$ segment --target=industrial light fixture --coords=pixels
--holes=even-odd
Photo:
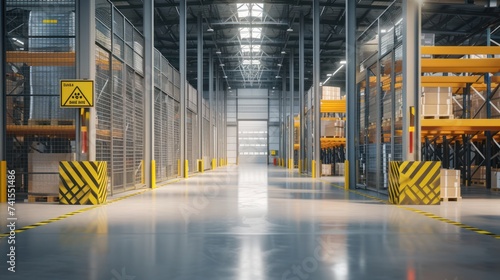
[[[222,51],[218,50],[217,49],[216,54],[221,54],[221,52]]]
[[[225,75],[225,76],[222,77],[225,79],[229,78]]]
[[[273,91],[275,88],[276,87],[272,87]]]
[[[226,65],[222,63],[221,62],[220,67],[224,67]]]
[[[287,53],[283,50],[282,52],[281,50],[281,54],[285,54]]]
[[[229,87],[228,85],[228,89],[231,89],[230,85]]]
[[[274,77],[276,78],[277,79],[281,78],[282,77],[278,75]]]
[[[280,63],[278,63],[277,66],[280,67],[283,65]]]
[[[343,64],[341,60],[341,64],[332,74],[327,74],[327,78],[324,82],[320,83],[320,87],[321,86],[325,84],[334,76],[345,66],[345,64],[344,62]]]
[[[214,29],[210,27],[207,29],[207,32],[214,32]]]
[[[293,29],[290,27],[285,31],[289,32],[293,32]]]
[[[342,65],[346,64],[346,60],[341,60],[340,63]]]

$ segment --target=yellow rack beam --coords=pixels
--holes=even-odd
[[[423,58],[421,61],[421,72],[453,72],[462,73],[466,72],[471,73],[493,73],[500,72],[500,58],[467,59],[444,59],[438,58],[430,59]]]
[[[75,52],[39,52],[17,51],[6,51],[6,59],[7,63],[25,63],[31,66],[75,66]]]
[[[424,131],[458,131],[462,134],[479,132],[484,131],[500,131],[500,119],[421,119],[421,130]]]
[[[346,101],[345,99],[343,100],[321,100],[320,111],[322,113],[345,113],[346,111]]]
[[[426,55],[464,55],[471,54],[469,55],[480,54],[500,54],[500,47],[496,46],[421,46],[421,54]]]

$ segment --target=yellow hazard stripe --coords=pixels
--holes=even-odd
[[[345,191],[360,195],[364,197],[372,199],[382,203],[398,207],[399,208],[419,214],[429,218],[462,228],[479,234],[493,237],[496,239],[500,239],[500,235],[491,232],[486,230],[467,225],[460,222],[455,221],[436,215],[436,214],[409,207],[408,206],[396,205],[389,203],[389,201],[355,190],[347,190],[342,186],[320,179],[317,180],[327,183],[336,188],[341,189]]]

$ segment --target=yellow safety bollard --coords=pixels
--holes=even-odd
[[[289,159],[289,169],[293,169],[294,168],[293,163],[293,159]]]
[[[182,176],[181,175],[181,166],[180,159],[177,160],[177,166],[178,164],[177,168],[178,166],[178,177]]]
[[[144,162],[145,161],[141,160],[141,184],[143,184],[144,186],[145,182],[145,169]]]
[[[216,167],[216,160],[214,157],[212,160],[212,169],[213,171]]]
[[[188,178],[189,170],[189,161],[187,160],[185,160],[184,171],[184,178]]]
[[[201,158],[199,161],[198,159],[198,171],[201,173],[205,172],[204,171],[204,162]]]
[[[344,173],[344,178],[345,184],[344,182],[344,187],[347,191],[349,188],[349,161],[347,160],[345,160],[344,165],[344,169],[345,175]]]
[[[7,162],[5,161],[1,161],[0,164],[0,174],[2,175],[1,178],[2,178],[0,182],[0,203],[7,202],[7,177],[8,179],[7,172]]]
[[[155,189],[156,187],[156,165],[155,160],[152,160],[151,163],[151,189]]]
[[[315,160],[313,160],[311,161],[312,167],[311,165],[312,169],[312,178],[316,178],[316,167]]]

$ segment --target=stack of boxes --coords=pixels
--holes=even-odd
[[[452,105],[451,103],[452,97],[451,87],[423,87],[421,99],[422,103],[422,110],[421,115],[425,118],[453,118]]]
[[[479,95],[475,93],[471,93],[470,102],[470,106],[465,108],[470,108],[470,118],[481,119],[487,119],[487,110],[486,105],[484,99],[479,96]],[[500,95],[494,95],[491,100],[491,117],[496,119],[500,118]],[[455,117],[461,117],[463,114],[463,97],[456,98],[457,102],[453,102],[453,108]],[[485,94],[481,92],[481,96],[485,97]]]
[[[332,164],[322,164],[322,176],[331,176],[332,174]]]
[[[477,171],[472,175],[471,182],[474,185],[485,185],[486,177],[486,168],[485,166],[481,166],[471,165],[471,173],[475,171],[477,168]]]
[[[344,138],[345,136],[345,128],[344,130],[345,125],[345,121],[343,120],[325,120],[321,122],[321,136],[326,137],[331,137]]]
[[[448,169],[441,169],[440,175],[441,179],[440,185],[441,185],[441,197],[444,201],[451,199],[461,199],[460,184],[460,170]]]
[[[492,190],[496,190],[496,191],[500,190],[500,171],[492,171],[491,173],[492,178],[491,180],[492,184],[491,186]]]
[[[340,87],[322,86],[322,100],[341,100],[341,91]]]
[[[340,176],[344,176],[345,171],[344,167],[344,163],[335,163],[335,175]]]

